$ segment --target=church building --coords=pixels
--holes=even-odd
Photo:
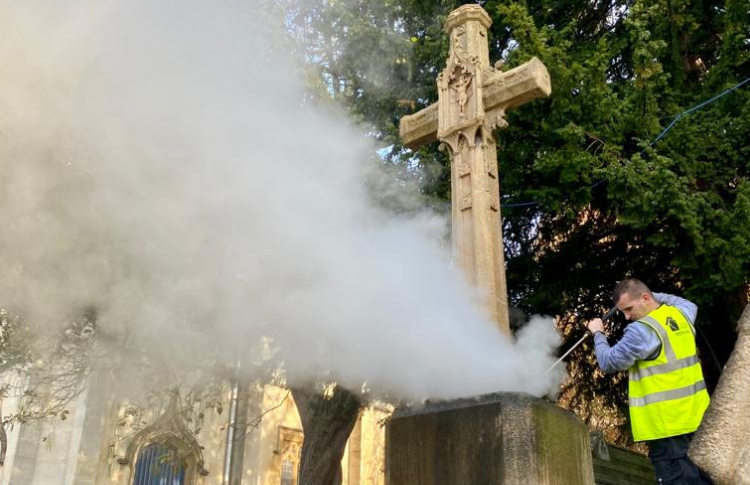
[[[64,418],[58,417],[42,422],[10,426],[0,431],[0,485],[296,485],[304,435],[294,399],[288,389],[255,383],[244,389],[233,389],[227,383],[225,395],[215,403],[193,402],[188,413],[177,395],[150,409],[137,408],[114,398],[106,377],[93,373],[85,389],[66,410]],[[370,406],[363,409],[351,434],[342,461],[342,485],[384,485],[385,421],[390,414],[389,409]],[[16,413],[21,402],[19,398],[6,397],[0,404],[3,417]]]

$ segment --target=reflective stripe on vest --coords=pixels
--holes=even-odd
[[[690,396],[706,388],[705,382],[702,380],[694,384],[686,387],[650,394],[644,397],[638,398],[629,398],[629,405],[637,407],[645,406],[651,404],[677,399]]]
[[[687,368],[700,362],[696,354],[680,359],[677,358],[666,330],[656,319],[647,316],[639,321],[644,323],[657,332],[662,343],[662,345],[667,362],[666,363],[648,367],[635,367],[630,374],[630,379],[637,381],[648,376],[667,373],[675,370]],[[690,324],[681,312],[680,313],[688,324]],[[692,331],[692,324],[690,326]]]
[[[653,440],[693,432],[698,428],[709,400],[695,345],[694,329],[688,319],[675,307],[663,305],[639,321],[656,331],[662,344],[659,354],[653,360],[639,360],[630,368],[629,393],[631,424],[635,441]]]
[[[642,369],[639,369],[631,375],[631,379],[638,381],[643,378],[655,375],[667,373],[672,371],[686,368],[699,363],[700,361],[696,355],[682,359],[678,359],[659,365]]]

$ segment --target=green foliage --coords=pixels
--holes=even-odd
[[[0,374],[22,370],[33,363],[35,356],[35,342],[34,333],[32,327],[18,316],[13,314],[6,309],[0,308]]]
[[[567,347],[581,335],[583,321],[602,313],[610,304],[609,293],[615,282],[630,274],[641,278],[656,290],[683,294],[700,305],[701,346],[709,386],[714,384],[735,340],[733,326],[747,298],[750,266],[750,84],[678,120],[657,144],[652,142],[677,115],[750,77],[750,14],[745,1],[729,0],[720,4],[682,0],[583,2],[572,0],[488,0],[481,3],[494,20],[490,33],[491,60],[501,59],[509,69],[537,55],[549,69],[553,87],[551,99],[535,101],[508,113],[509,127],[497,133],[503,203],[534,201],[538,203],[503,209],[510,296],[512,302],[528,312],[559,315]],[[339,32],[352,21],[348,46],[364,44],[372,55],[349,55],[343,45],[333,77],[352,89],[334,93],[338,100],[362,120],[372,124],[377,137],[394,146],[388,159],[395,166],[417,173],[426,194],[447,202],[450,188],[447,157],[432,145],[413,155],[398,145],[397,120],[436,101],[435,79],[448,54],[448,40],[441,29],[448,12],[465,2],[433,0],[356,0],[357,15],[325,26]],[[626,423],[616,411],[623,408],[624,381],[596,373],[591,348],[574,351],[571,367],[576,377],[563,392],[564,401],[589,421],[602,409],[613,410],[610,436],[627,442]],[[374,85],[359,64],[377,63],[390,74]],[[334,11],[348,2],[318,1],[321,11]],[[611,328],[617,337],[621,322]]]
[[[8,398],[17,398],[17,407],[11,412],[6,412],[0,416],[0,427],[53,419],[66,420],[69,415],[68,406],[76,399],[83,389],[82,385],[90,371],[90,355],[95,341],[96,311],[88,308],[81,318],[66,323],[63,332],[46,337],[41,334],[39,326],[5,309],[0,308],[0,375],[3,383],[0,392],[0,402]],[[42,440],[51,445],[51,435]]]

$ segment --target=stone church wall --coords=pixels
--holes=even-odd
[[[191,438],[181,424],[170,415],[169,405],[138,414],[138,423],[128,411],[128,403],[114,400],[108,389],[107,377],[93,375],[87,388],[68,409],[70,413],[65,421],[57,419],[47,423],[12,427],[7,430],[8,441],[5,462],[0,468],[0,485],[132,485],[139,451],[153,442],[167,438],[174,441],[185,440],[184,452],[189,457],[185,485],[225,485],[225,465],[230,414],[228,407],[221,413],[206,409],[200,431]],[[241,477],[234,478],[232,485],[296,485],[299,459],[303,438],[301,424],[293,398],[287,390],[272,386],[253,385],[247,393],[247,430],[236,429],[236,438],[245,440]],[[391,412],[386,408],[366,408],[362,413],[342,461],[344,485],[383,485],[384,429],[381,422]],[[15,413],[19,401],[8,397],[1,405],[5,415]]]

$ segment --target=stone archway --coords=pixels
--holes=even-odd
[[[136,479],[143,481],[142,477],[136,476],[139,469],[139,460],[147,459],[153,461],[155,454],[161,453],[161,459],[177,469],[176,480],[168,485],[198,485],[198,477],[207,475],[208,471],[204,467],[204,462],[202,450],[193,433],[187,428],[180,415],[176,401],[173,399],[164,414],[153,423],[136,434],[129,440],[125,455],[117,460],[120,465],[129,467],[123,478],[122,485],[134,485]],[[178,470],[184,468],[184,473]]]

